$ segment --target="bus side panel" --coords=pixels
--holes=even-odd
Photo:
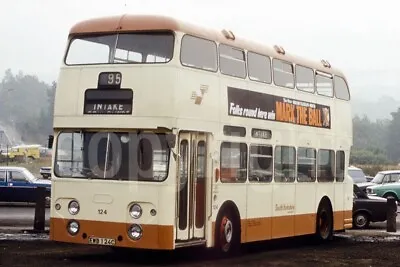
[[[246,235],[245,242],[259,241],[263,240],[267,240],[271,239],[272,233],[272,211],[273,195],[272,184],[268,183],[250,182],[247,188],[247,210],[246,231]]]
[[[334,230],[336,231],[344,229],[344,188],[343,183],[338,182],[334,184],[335,190],[335,197],[334,199],[335,203],[334,222]]]
[[[333,185],[333,183],[327,182],[320,182],[315,186],[317,187],[316,194],[316,203],[315,209],[316,213],[317,213],[319,205],[320,205],[322,198],[326,197],[329,198],[330,203],[332,207],[333,217],[337,209],[335,203],[335,189]]]
[[[272,238],[278,238],[289,237],[294,236],[295,226],[295,197],[296,185],[293,183],[273,183],[273,203],[272,234]]]
[[[331,157],[327,158],[321,157],[317,150],[317,182],[316,203],[315,210],[317,211],[322,198],[325,196],[328,197],[331,204],[333,213],[337,210],[335,204],[335,192],[333,183],[334,179],[335,167],[335,157],[331,158]],[[334,150],[334,137],[335,137],[333,133],[324,133],[321,129],[320,132],[315,136],[318,141],[317,146],[318,150]]]
[[[315,233],[316,227],[316,213],[314,209],[316,200],[315,198],[316,194],[316,184],[313,182],[300,182],[296,184],[296,206],[295,229],[295,236],[311,234]]]
[[[316,205],[316,190],[317,192],[316,183],[316,157],[314,161],[302,158],[297,154],[296,153],[297,171],[296,198],[295,236],[311,234],[315,233],[316,227],[316,211],[314,208]],[[299,148],[311,148],[316,150],[316,136],[315,129],[310,127],[299,126],[296,133],[297,139],[297,153]],[[305,165],[306,163],[312,164],[315,168]],[[299,168],[299,162],[303,163]],[[309,96],[306,93],[305,96]],[[304,168],[312,168],[310,169],[306,169]]]

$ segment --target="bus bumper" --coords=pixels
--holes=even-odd
[[[352,220],[353,219],[345,219],[344,228],[347,229],[351,229],[353,227]]]
[[[140,225],[142,231],[142,235],[140,239],[136,241],[131,239],[128,234],[129,229],[134,224],[128,223],[123,223],[85,220],[77,220],[58,218],[50,218],[50,240],[69,243],[87,244],[111,246],[119,247],[147,249],[170,250],[174,248],[174,230],[172,225]],[[79,226],[79,230],[75,235],[71,235],[68,231],[68,223],[75,220]]]

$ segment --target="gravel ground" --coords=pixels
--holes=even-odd
[[[336,236],[333,242],[323,245],[312,244],[307,238],[292,239],[245,246],[243,254],[229,259],[219,259],[209,252],[202,249],[184,249],[173,252],[132,251],[128,254],[123,255],[112,252],[109,248],[67,244],[50,242],[42,238],[35,240],[0,240],[0,266],[54,266],[58,267],[67,266],[111,266],[115,267],[122,266],[189,266],[193,267],[202,266],[228,266],[232,267],[241,266],[319,266],[386,266],[399,266],[400,258],[400,236],[389,236],[383,233],[363,234],[355,233]]]

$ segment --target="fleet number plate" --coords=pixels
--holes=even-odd
[[[89,244],[97,245],[114,246],[116,242],[115,243],[115,239],[107,238],[90,237],[89,238],[88,240]]]

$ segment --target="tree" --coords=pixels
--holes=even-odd
[[[389,158],[394,161],[399,162],[400,160],[400,134],[399,136],[400,130],[400,108],[398,108],[396,112],[391,112],[392,119],[389,125],[388,130],[388,135],[387,139],[386,148]]]
[[[19,142],[27,142],[42,143],[46,140],[46,136],[52,131],[52,118],[53,114],[54,98],[56,84],[54,81],[51,85],[39,80],[37,76],[24,74],[20,70],[17,75],[13,75],[12,70],[7,69],[1,83],[0,92],[0,117],[1,127],[6,131],[8,135],[12,134]]]

